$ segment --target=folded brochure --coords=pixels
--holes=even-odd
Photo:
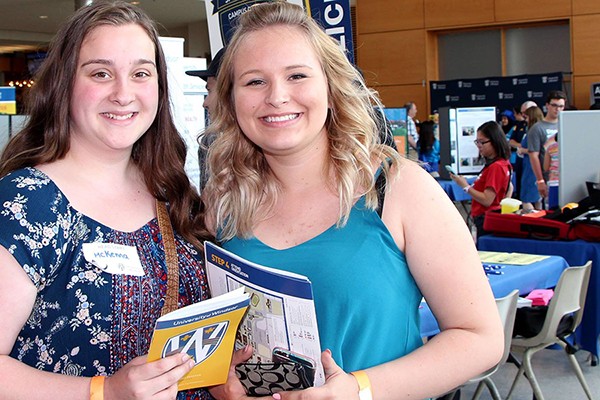
[[[153,361],[174,353],[187,353],[195,361],[195,367],[178,382],[178,390],[191,389],[221,384],[226,382],[234,346],[236,333],[240,322],[249,305],[249,295],[245,293],[243,287],[239,289],[193,304],[184,307],[162,316],[157,320],[148,355],[148,361]]]
[[[220,295],[242,287],[250,296],[250,305],[247,313],[240,325],[236,341],[236,349],[251,343],[254,349],[253,357],[247,362],[272,362],[272,353],[274,348],[278,347],[298,353],[315,361],[316,367],[315,386],[322,385],[325,381],[320,355],[321,351],[311,281],[305,276],[253,263],[210,242],[205,242],[205,261],[210,290],[213,295]]]

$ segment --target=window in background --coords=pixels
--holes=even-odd
[[[526,74],[535,74],[553,72],[562,72],[567,73],[571,71],[571,61],[570,32],[568,22],[558,22],[554,25],[545,25],[515,28],[513,27],[455,33],[438,34],[439,80],[478,78],[494,76],[508,76]],[[502,70],[502,36],[504,32],[505,74]]]
[[[478,78],[493,76],[502,76],[501,39],[501,33],[499,29],[492,30],[476,31],[444,34],[438,35],[439,80],[444,80]]]
[[[506,62],[506,75],[535,74],[553,72],[571,72],[570,32],[568,23],[559,25],[551,25],[523,28],[506,29],[505,34]]]

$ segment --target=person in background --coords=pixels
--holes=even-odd
[[[528,134],[526,134],[521,142],[522,146],[518,148],[518,155],[523,157],[523,170],[521,180],[521,195],[522,207],[524,211],[541,210],[541,198],[538,191],[535,175],[531,166],[530,159],[528,155]],[[528,124],[528,129],[529,129],[544,118],[541,108],[535,106],[527,109],[524,114],[524,117]]]
[[[308,276],[313,287],[326,382],[324,386],[272,395],[276,399],[358,399],[359,389],[377,399],[424,398],[442,394],[497,363],[502,352],[502,326],[472,238],[462,218],[439,184],[420,167],[379,142],[373,104],[381,103],[348,60],[337,41],[325,33],[299,6],[285,1],[258,3],[242,15],[223,59],[217,85],[218,100],[210,129],[221,133],[209,150],[210,177],[203,195],[210,206],[208,220],[225,248],[251,261]],[[441,333],[423,345],[417,316],[423,295],[441,326]],[[244,397],[243,389],[232,370],[223,393],[232,398]],[[378,196],[374,179],[383,173],[387,181],[381,217],[377,212]],[[248,359],[252,348],[240,350]],[[429,248],[433,241],[438,247],[434,253]]]
[[[125,2],[101,2],[80,8],[56,34],[28,99],[28,120],[24,128],[10,140],[0,158],[0,383],[3,399],[67,399],[176,398],[178,382],[195,364],[187,354],[176,354],[148,364],[146,357],[156,321],[160,317],[171,275],[167,270],[164,238],[156,218],[158,204],[166,201],[175,239],[179,273],[178,303],[181,307],[208,298],[209,293],[203,263],[202,240],[212,237],[205,229],[202,202],[184,172],[186,148],[174,125],[168,96],[167,67],[154,24],[141,10]],[[210,399],[208,391],[180,392],[179,398]],[[109,257],[117,252],[118,260]]]
[[[428,118],[434,122],[434,134],[437,140],[438,139],[439,141],[439,114],[436,109],[431,116]]]
[[[418,120],[416,120],[417,110],[418,112],[416,103],[412,102],[409,102],[404,105],[404,107],[407,111],[407,138],[409,146],[409,154],[411,153],[411,149],[413,150],[417,150],[418,132],[417,128]]]
[[[501,113],[500,124],[504,133],[507,138],[507,142],[509,140],[514,130],[515,126],[515,116],[512,110],[505,110]]]
[[[525,112],[528,108],[538,106],[535,102],[529,100],[522,103],[519,107],[515,107],[514,112],[516,122],[514,130],[509,141],[509,145],[511,149],[511,163],[513,167],[513,174],[514,190],[513,197],[519,199],[520,199],[523,164],[523,156],[518,155],[518,150],[521,146],[521,142],[527,131],[527,122],[525,119]],[[514,164],[512,162],[514,154]]]
[[[207,113],[209,118],[214,101],[215,96],[214,91],[219,70],[225,48],[221,48],[217,53],[211,62],[207,70],[196,70],[186,71],[186,74],[192,76],[196,76],[202,79],[206,82],[206,89],[207,93],[203,102],[203,106]],[[216,134],[209,135],[205,133],[200,136],[200,139],[198,153],[198,157],[200,173],[200,184],[199,191],[201,192],[205,185],[208,179],[208,173],[206,163],[206,157],[208,149],[216,137]]]
[[[512,137],[515,132],[516,127],[516,123],[515,114],[510,110],[505,110],[501,113],[500,120],[500,124],[505,135],[507,142],[509,143]],[[509,144],[509,149],[511,149],[509,161],[513,169],[516,162],[517,155],[516,154],[516,150],[513,152]],[[514,188],[514,174],[511,174],[511,178]]]
[[[559,178],[559,154],[558,133],[546,142],[545,149],[546,147],[543,166],[544,173],[548,176],[548,209],[554,209],[559,206],[558,200]]]
[[[546,103],[547,112],[544,118],[528,129],[527,142],[528,155],[533,174],[535,175],[538,192],[542,199],[547,197],[548,193],[548,189],[542,169],[545,150],[544,145],[548,139],[558,133],[558,118],[561,111],[565,108],[566,100],[566,96],[564,92],[556,90],[548,92]]]
[[[419,139],[417,143],[418,158],[422,163],[422,167],[434,177],[439,177],[440,145],[434,134],[434,121],[428,120],[421,123],[420,126]]]
[[[479,150],[480,156],[484,157],[486,162],[483,168],[471,186],[463,176],[450,174],[451,178],[467,193],[472,197],[471,213],[477,232],[477,238],[487,233],[483,227],[486,211],[500,208],[500,201],[506,197],[510,197],[510,183],[511,167],[509,160],[510,149],[500,125],[494,121],[488,121],[480,126],[477,130],[477,139],[474,141]]]

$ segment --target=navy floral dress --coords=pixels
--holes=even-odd
[[[12,254],[37,288],[37,295],[32,312],[19,334],[10,355],[24,363],[41,370],[75,376],[111,375],[132,359],[147,353],[156,319],[160,316],[166,290],[166,270],[164,249],[157,220],[152,220],[135,232],[120,232],[105,226],[75,210],[65,196],[47,175],[35,168],[25,168],[11,173],[0,179],[0,244]],[[143,276],[112,274],[103,271],[86,261],[82,249],[82,244],[91,242],[113,243],[136,247],[144,272]],[[201,254],[180,236],[175,235],[180,271],[179,305],[183,306],[208,298],[208,287]],[[179,392],[179,399],[211,399],[207,391]]]

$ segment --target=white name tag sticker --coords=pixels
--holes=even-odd
[[[83,252],[86,260],[98,268],[110,274],[144,276],[144,272],[136,247],[110,243],[83,243]]]

